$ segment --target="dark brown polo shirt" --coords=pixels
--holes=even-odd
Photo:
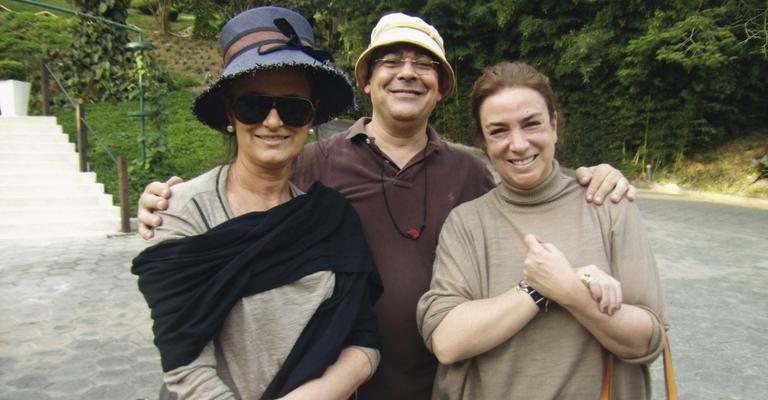
[[[316,180],[345,194],[360,216],[365,234],[384,285],[384,293],[375,306],[383,344],[378,372],[360,389],[359,399],[429,399],[437,361],[424,345],[416,326],[415,309],[420,296],[428,290],[439,232],[449,212],[457,205],[480,196],[494,186],[491,176],[482,162],[474,156],[446,144],[430,126],[427,131],[428,143],[424,152],[420,152],[400,170],[365,133],[365,125],[370,119],[359,120],[345,132],[306,146],[299,157],[293,182],[305,190]],[[418,239],[414,240],[399,234],[395,223],[402,232],[422,226],[426,192],[426,212],[425,229]]]

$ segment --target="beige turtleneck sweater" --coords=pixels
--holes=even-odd
[[[427,345],[431,349],[430,335],[449,311],[463,302],[496,296],[515,286],[522,278],[523,261],[528,251],[522,237],[530,233],[560,249],[574,267],[593,264],[611,274],[622,283],[624,303],[648,306],[664,318],[663,300],[656,266],[638,209],[634,203],[627,201],[596,206],[585,201],[585,190],[573,178],[562,175],[557,162],[549,178],[535,189],[524,191],[502,184],[484,196],[453,209],[444,225],[440,236],[430,290],[421,297],[417,311],[418,325]],[[561,307],[554,305],[546,312],[541,312],[513,337],[486,353],[453,365],[439,365],[432,399],[599,399],[603,361],[600,344],[573,316]],[[614,377],[614,399],[651,399],[648,365],[663,351],[662,321],[654,320],[654,329],[647,355],[638,359],[616,361]]]

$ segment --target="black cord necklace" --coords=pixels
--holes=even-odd
[[[380,179],[381,187],[387,212],[393,225],[399,234],[404,237],[413,240],[418,240],[426,227],[427,209],[427,168],[426,159],[427,145],[425,145],[422,162],[424,163],[424,186],[422,222],[419,228],[413,227],[406,230],[402,230],[396,221],[390,208],[384,182],[384,174],[386,162],[382,161],[381,164],[381,170]]]

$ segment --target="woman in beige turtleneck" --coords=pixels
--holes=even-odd
[[[547,77],[523,62],[503,62],[487,69],[476,82],[472,94],[472,109],[489,157],[503,182],[485,196],[455,208],[442,228],[430,290],[420,300],[417,312],[419,326],[426,343],[440,362],[433,393],[433,399],[594,399],[600,398],[604,353],[611,353],[616,359],[613,378],[614,399],[651,399],[648,366],[664,348],[664,308],[657,270],[637,207],[631,201],[597,207],[583,201],[584,189],[572,178],[563,174],[554,156],[558,133],[557,105]]]

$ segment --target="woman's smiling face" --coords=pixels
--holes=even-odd
[[[265,169],[282,168],[289,166],[300,152],[307,138],[310,124],[299,127],[288,126],[283,122],[277,110],[273,108],[261,123],[247,124],[239,121],[230,110],[229,116],[237,137],[238,153],[236,157]],[[232,98],[237,98],[240,94],[249,93],[270,96],[282,96],[299,97],[307,99],[311,99],[311,89],[306,77],[302,72],[287,70],[276,70],[274,71],[260,71],[240,80],[234,85]]]
[[[488,155],[494,167],[507,184],[518,189],[532,189],[544,181],[552,173],[555,148],[557,140],[557,125],[555,117],[551,118],[544,97],[536,90],[520,86],[505,87],[484,100],[479,109],[480,123]]]

